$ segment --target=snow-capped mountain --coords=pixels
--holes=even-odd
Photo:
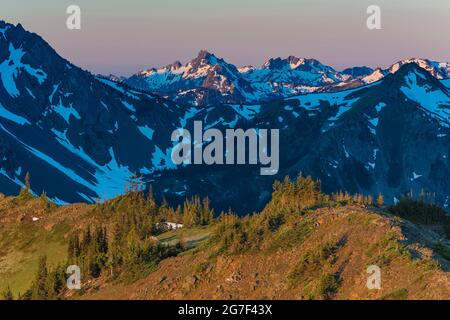
[[[301,85],[315,87],[332,84],[347,80],[349,77],[341,74],[330,67],[325,65],[314,59],[305,59],[292,56],[285,59],[278,58],[274,59],[271,59],[258,69],[257,68],[241,69],[243,77],[253,83],[267,83],[288,83],[294,85]]]
[[[375,194],[382,191],[388,203],[411,190],[418,192],[422,189],[436,193],[437,202],[448,206],[450,202],[450,81],[438,79],[416,63],[403,64],[395,73],[388,73],[375,82],[365,85],[361,82],[357,87],[344,91],[343,81],[331,84],[335,89],[341,84],[341,91],[304,94],[262,103],[211,103],[207,106],[184,105],[128,86],[104,77],[95,76],[77,67],[61,57],[38,35],[25,31],[22,27],[0,22],[0,191],[6,194],[16,194],[23,183],[26,172],[30,172],[32,189],[37,195],[44,191],[57,203],[84,201],[93,202],[98,198],[105,199],[122,193],[127,182],[134,174],[143,175],[145,185],[152,184],[156,195],[175,203],[196,194],[209,196],[214,206],[220,209],[233,208],[242,212],[251,212],[262,207],[271,194],[273,180],[302,172],[321,180],[325,192],[342,190]],[[177,167],[171,161],[171,133],[178,128],[193,129],[193,121],[202,121],[205,128],[263,128],[280,130],[280,170],[276,176],[259,176],[259,166],[193,166]],[[259,87],[238,76],[256,69],[238,70],[204,51],[198,58],[184,66],[178,63],[167,68],[167,77],[179,73],[172,81],[180,86],[180,95],[196,97],[201,93],[210,96],[212,101],[239,95],[246,100],[251,90],[244,90],[248,84],[254,89]],[[323,70],[329,78],[340,80],[328,69],[312,61],[311,73]],[[206,86],[192,89],[184,86],[185,81],[200,82]],[[276,62],[265,68],[286,68],[285,63]],[[298,68],[308,62],[290,60]],[[235,89],[227,94],[225,87]],[[217,88],[221,76],[224,82]]]
[[[438,79],[445,79],[450,77],[450,63],[442,63],[424,59],[408,59],[400,61],[386,69],[363,67],[356,67],[348,68],[340,72],[314,59],[308,59],[291,56],[285,59],[280,58],[270,59],[261,67],[246,66],[238,68],[203,49],[196,58],[184,65],[178,61],[164,68],[144,70],[129,78],[122,81],[131,87],[161,95],[178,102],[199,106],[211,105],[218,103],[256,103],[269,100],[284,98],[298,94],[316,92],[333,92],[357,87],[379,81],[389,74],[397,72],[403,65],[414,63],[428,71]]]
[[[33,191],[38,194],[44,190],[57,202],[93,201],[97,198],[108,198],[122,193],[126,182],[133,173],[146,172],[152,169],[162,151],[157,146],[157,141],[165,138],[159,137],[158,126],[178,125],[174,122],[185,114],[176,104],[156,96],[127,89],[105,78],[97,78],[60,57],[46,42],[37,35],[24,30],[21,25],[14,26],[0,21],[0,160],[0,190],[8,194],[15,193],[21,185],[26,171],[31,173]]]
[[[173,130],[186,126],[188,121],[196,115],[206,117],[212,122],[234,123],[246,117],[232,107],[219,113],[190,107],[184,107],[164,98],[132,89],[108,78],[95,76],[77,67],[61,57],[40,37],[23,29],[20,24],[16,26],[0,21],[0,191],[9,194],[17,194],[27,172],[31,174],[33,192],[39,194],[44,191],[56,202],[94,201],[98,198],[105,199],[121,194],[129,179],[135,174],[148,174],[175,168],[170,159],[172,144],[170,137]]]
[[[394,64],[390,67],[386,69],[377,68],[370,74],[360,77],[365,84],[369,84],[378,81],[383,78],[388,74],[396,73],[402,66],[413,63],[424,69],[428,71],[431,75],[440,80],[450,78],[450,63],[446,62],[438,62],[425,59],[410,58],[398,62]]]
[[[349,89],[377,82],[390,74],[396,73],[403,66],[409,64],[414,64],[426,70],[438,80],[446,79],[450,78],[450,63],[432,61],[427,59],[421,59],[411,58],[400,61],[385,69],[379,68],[373,69],[366,67],[355,67],[346,69],[341,72],[343,74],[349,76],[349,78],[335,84],[327,85],[320,87],[315,91],[320,92],[331,92],[340,91],[344,89]]]
[[[240,103],[245,102],[255,103],[260,101],[286,97],[296,94],[316,91],[320,87],[337,83],[348,80],[351,76],[341,74],[330,67],[324,65],[315,59],[303,59],[291,56],[286,59],[271,59],[260,68],[250,66],[239,68],[204,50],[199,53],[198,57],[184,65],[178,62],[160,69],[150,69],[142,71],[124,81],[129,86],[135,88],[163,95],[181,103],[187,103],[195,105],[205,105],[217,103]]]
[[[433,61],[426,59],[420,59],[413,58],[409,59],[403,60],[397,63],[390,67],[387,71],[390,73],[394,73],[398,71],[402,66],[407,64],[414,63],[420,67],[426,70],[436,78],[440,80],[450,78],[450,63],[446,62],[439,62]]]
[[[170,65],[160,69],[151,69],[142,71],[126,80],[125,83],[130,86],[139,89],[157,93],[171,98],[176,101],[184,102],[188,101],[195,105],[207,104],[211,102],[209,97],[213,97],[212,102],[241,102],[256,99],[254,88],[247,81],[242,78],[240,73],[234,65],[230,64],[210,53],[202,49],[196,58],[184,65],[177,61]]]
[[[351,78],[355,78],[362,77],[366,76],[370,74],[374,71],[372,68],[364,66],[360,67],[353,67],[345,69],[342,71],[341,72],[342,74],[350,76]]]
[[[251,111],[250,123],[238,121],[235,127],[280,128],[280,170],[276,177],[280,179],[287,175],[294,176],[300,172],[311,175],[321,180],[323,188],[328,192],[347,190],[352,193],[376,194],[382,192],[387,202],[392,203],[408,192],[418,194],[423,190],[435,193],[437,201],[446,207],[450,205],[450,128],[450,81],[439,81],[425,70],[412,63],[403,66],[396,72],[373,84],[339,92],[307,94],[254,106],[239,106],[240,111]],[[154,181],[155,190],[174,190],[173,198],[166,194],[167,199],[176,199],[179,191],[184,195],[207,194],[224,208],[228,205],[246,212],[262,207],[269,198],[272,180],[258,175],[257,168],[239,168],[231,166],[189,166],[174,172],[163,172],[160,179]],[[230,125],[223,122],[216,124],[219,128]],[[220,187],[232,183],[233,189]]]

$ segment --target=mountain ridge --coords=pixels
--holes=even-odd
[[[303,172],[323,181],[324,190],[330,193],[340,190],[375,194],[382,192],[389,204],[412,190],[417,194],[422,189],[436,193],[436,202],[449,206],[450,185],[449,148],[449,115],[450,101],[447,84],[415,64],[404,65],[396,72],[368,85],[346,88],[341,86],[339,91],[295,95],[254,104],[242,103],[217,103],[217,90],[212,90],[217,72],[228,75],[229,85],[244,88],[234,76],[238,70],[230,66],[211,67],[206,61],[217,59],[204,51],[193,64],[204,67],[200,82],[209,84],[202,92],[212,100],[207,107],[180,103],[140,90],[131,89],[128,85],[93,75],[74,66],[57,54],[42,38],[33,36],[21,28],[1,23],[2,32],[0,39],[0,63],[6,71],[0,75],[0,192],[16,194],[23,185],[26,173],[30,172],[35,194],[45,192],[56,203],[89,202],[107,199],[122,193],[127,182],[134,174],[140,175],[145,186],[154,186],[157,197],[177,204],[194,195],[210,196],[217,209],[238,208],[243,214],[263,208],[268,199],[273,181]],[[282,155],[279,174],[274,177],[259,177],[254,166],[201,166],[177,167],[171,162],[170,155],[173,145],[170,136],[173,131],[180,128],[192,130],[194,121],[202,121],[205,127],[223,130],[231,128],[256,128],[279,129]],[[238,184],[231,191],[227,188],[233,181]],[[291,58],[290,62],[301,65],[301,61]],[[183,68],[178,63],[171,68]]]
[[[131,188],[127,194],[101,204],[56,206],[43,197],[32,197],[25,188],[18,197],[0,197],[0,220],[4,232],[0,233],[0,289],[9,288],[13,296],[22,299],[291,299],[309,300],[354,299],[448,299],[450,260],[450,220],[438,206],[403,198],[401,203],[392,207],[383,206],[383,199],[345,193],[327,195],[320,193],[320,183],[308,177],[299,176],[295,179],[275,183],[271,199],[262,211],[240,218],[229,212],[214,218],[203,214],[209,210],[207,200],[187,201],[183,209],[172,209],[165,204],[157,205],[151,195]],[[52,286],[58,278],[54,274],[65,274],[66,267],[73,264],[80,266],[82,273],[82,291],[67,290],[64,286]],[[379,267],[382,275],[380,288],[372,291],[368,285],[368,266]],[[167,221],[182,223],[177,231],[161,228]],[[43,279],[41,288],[51,289],[36,291],[36,279]],[[47,272],[42,272],[43,260]]]
[[[315,92],[330,92],[362,86],[381,80],[388,74],[397,72],[401,66],[411,63],[415,63],[428,71],[439,80],[450,78],[450,63],[440,63],[426,59],[408,58],[395,63],[386,69],[378,68],[358,67],[348,68],[342,71],[337,71],[315,59],[303,58],[292,56],[285,58],[271,58],[259,68],[254,66],[236,67],[206,50],[201,50],[196,58],[183,65],[178,61],[165,67],[158,69],[154,68],[142,71],[123,81],[132,87],[167,96],[180,102],[201,106],[217,103],[257,103],[268,100],[293,96],[297,94]],[[217,73],[214,67],[218,66],[220,76],[217,78],[210,76],[209,81],[189,82],[190,77],[200,78],[205,70],[197,71],[198,61],[206,57],[212,58],[209,62],[209,69]],[[222,75],[220,71],[220,64],[234,72]],[[232,80],[240,79],[231,86],[226,84],[231,75]],[[185,78],[182,70],[189,69],[192,73]],[[171,84],[172,78],[176,78],[176,84]],[[205,91],[210,93],[205,99]],[[240,93],[233,95],[235,90]],[[209,92],[213,90],[216,94]]]

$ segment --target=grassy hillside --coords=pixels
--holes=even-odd
[[[44,197],[1,197],[0,202],[0,289],[10,287],[15,297],[29,290],[31,297],[61,299],[448,299],[450,291],[450,262],[449,219],[441,208],[420,201],[406,200],[394,207],[384,208],[382,198],[343,194],[329,195],[322,194],[318,183],[309,178],[300,177],[295,181],[286,180],[275,184],[271,201],[261,213],[239,218],[230,212],[221,214],[212,221],[208,200],[192,199],[182,207],[171,209],[166,204],[156,205],[152,197],[136,190],[103,204],[89,205],[78,204],[60,207],[53,205]],[[54,279],[61,276],[59,267],[75,263],[82,267],[82,291],[68,291],[59,282],[57,290]],[[369,290],[366,285],[368,277],[367,266],[376,265],[381,269],[381,289]],[[45,293],[36,293],[39,281],[38,262],[41,256],[47,256],[46,277],[42,283]],[[184,228],[166,232],[159,227],[164,220],[184,223]],[[106,241],[101,250],[96,241]]]
[[[39,256],[47,256],[49,263],[54,265],[66,261],[67,243],[67,237],[70,232],[81,227],[90,220],[84,216],[88,211],[89,206],[80,204],[62,207],[58,207],[41,198],[31,199],[23,202],[17,197],[1,197],[0,199],[0,289],[4,289],[9,285],[15,295],[25,292],[30,286],[37,268]],[[76,221],[83,221],[79,225]]]
[[[162,261],[158,270],[143,279],[131,284],[110,284],[100,281],[94,283],[83,298],[94,299],[448,299],[450,290],[449,264],[429,248],[416,241],[435,241],[435,235],[410,223],[356,206],[347,206],[335,208],[322,208],[307,213],[300,218],[298,224],[284,227],[274,233],[272,238],[262,241],[259,249],[247,249],[240,253],[218,253],[218,245],[205,245],[176,257]],[[368,276],[367,267],[373,264],[379,265],[382,272],[382,290],[368,290],[366,284]],[[407,230],[413,228],[416,234],[412,235]]]

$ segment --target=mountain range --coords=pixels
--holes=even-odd
[[[39,36],[24,29],[20,24],[15,26],[0,21],[0,192],[15,195],[23,185],[26,173],[30,172],[32,191],[37,194],[44,191],[56,203],[90,202],[111,198],[123,192],[130,178],[136,174],[142,176],[143,184],[153,186],[156,196],[174,204],[194,195],[209,196],[214,206],[219,209],[231,208],[243,214],[261,209],[270,197],[273,180],[302,172],[320,180],[326,193],[344,190],[354,193],[374,194],[383,193],[390,204],[407,192],[430,191],[442,206],[450,205],[450,95],[449,64],[417,59],[402,61],[387,69],[354,68],[339,72],[315,60],[290,57],[286,59],[272,59],[261,68],[238,68],[206,51],[201,51],[198,57],[185,65],[178,62],[164,68],[143,71],[127,79],[96,76],[76,66],[60,56]],[[193,121],[202,121],[205,128],[257,128],[280,129],[280,170],[276,176],[259,176],[259,166],[187,166],[177,168],[171,161],[171,133],[178,128],[193,129]]]
[[[204,106],[219,103],[256,103],[305,93],[318,92],[334,92],[366,85],[380,80],[388,74],[394,73],[405,64],[414,63],[428,71],[436,78],[442,80],[450,77],[450,63],[441,63],[425,59],[408,59],[400,61],[386,69],[379,68],[375,69],[367,67],[352,67],[339,72],[315,59],[298,58],[292,55],[285,59],[279,58],[271,59],[258,69],[252,66],[237,67],[203,49],[196,58],[183,65],[178,61],[168,66],[159,69],[153,68],[142,71],[128,78],[121,79],[114,76],[110,76],[112,80],[123,82],[133,88],[147,91],[164,96],[180,103],[185,103],[197,106]]]

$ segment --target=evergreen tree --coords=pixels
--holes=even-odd
[[[382,194],[380,193],[377,198],[376,201],[377,206],[381,208],[382,206],[383,208],[384,202],[384,198]]]
[[[367,198],[366,202],[368,206],[372,206],[373,204],[373,198],[370,194],[368,197],[367,195]]]
[[[214,218],[214,213],[212,209],[210,209],[210,202],[208,197],[207,197],[203,199],[202,208],[202,225],[208,225],[212,223]]]
[[[30,174],[27,172],[25,176],[24,182],[24,186],[20,189],[19,197],[18,195],[19,200],[26,201],[32,199],[33,197],[32,190],[31,192]]]
[[[85,230],[83,238],[81,245],[81,250],[84,254],[85,253],[89,250],[89,247],[91,244],[92,239],[90,226],[87,226],[89,227]]]
[[[50,299],[56,299],[60,293],[61,293],[64,288],[65,280],[65,270],[63,266],[62,265],[58,265],[54,270],[49,271],[48,275],[47,284],[48,291],[47,298]]]
[[[24,185],[25,183],[25,190],[29,192],[30,192],[31,188],[30,175],[28,171],[25,176]]]
[[[68,248],[68,258],[69,262],[76,262],[80,256],[81,252],[80,243],[80,241],[78,233],[74,233],[69,239]]]
[[[35,280],[34,281],[32,294],[32,298],[36,300],[43,300],[48,298],[48,289],[47,284],[48,286],[47,279],[48,275],[47,262],[47,258],[48,257],[44,256],[39,258],[38,267]]]

